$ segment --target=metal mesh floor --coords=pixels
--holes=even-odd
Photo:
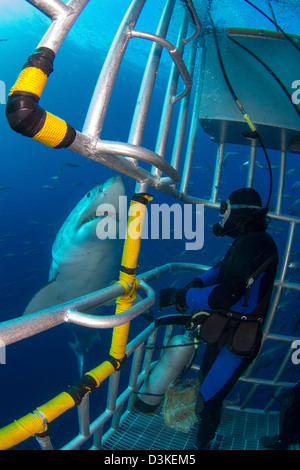
[[[189,433],[185,433],[171,429],[165,425],[162,409],[153,413],[147,414],[137,411],[133,412],[126,420],[117,432],[104,445],[103,449],[108,450],[180,450],[189,449],[195,441],[197,429],[196,424]],[[214,439],[211,443],[211,450],[267,450],[260,445],[259,439],[264,436],[272,436],[278,434],[278,415],[270,415],[256,414],[251,412],[239,411],[224,408],[222,416],[222,419],[216,435]],[[292,450],[300,450],[299,444],[293,444],[288,448]]]

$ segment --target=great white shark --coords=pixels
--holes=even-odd
[[[49,282],[34,296],[25,309],[24,315],[50,307],[87,294],[108,286],[114,282],[118,265],[120,261],[120,252],[122,245],[118,235],[119,227],[118,217],[119,211],[119,198],[125,195],[125,188],[121,175],[109,179],[102,184],[97,185],[82,198],[64,222],[57,235],[52,248],[52,261],[49,274]],[[98,337],[98,330],[90,328],[85,328],[74,325],[72,329],[76,340],[75,344],[68,343],[77,355],[80,373],[82,373],[83,367],[84,355]],[[96,232],[97,225],[103,217],[114,217],[116,225],[116,238],[99,239]],[[103,204],[111,204],[116,211],[101,213],[99,206]],[[99,309],[88,313],[99,313]]]

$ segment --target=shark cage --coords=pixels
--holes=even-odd
[[[300,131],[299,110],[292,96],[292,84],[300,76],[298,36],[287,33],[279,27],[273,2],[265,2],[270,29],[261,29],[219,26],[223,3],[186,0],[135,0],[128,2],[128,8],[111,45],[94,90],[82,131],[39,107],[38,103],[56,55],[72,27],[90,0],[26,0],[51,20],[50,26],[23,68],[9,95],[6,112],[11,128],[52,148],[65,148],[112,169],[136,181],[136,203],[144,208],[149,187],[180,202],[203,205],[208,214],[218,215],[220,200],[220,191],[225,181],[229,181],[229,191],[232,171],[240,170],[240,184],[250,187],[254,185],[255,171],[264,171],[260,161],[263,147],[273,154],[271,168],[278,175],[277,194],[273,198],[268,215],[275,240],[278,233],[284,238],[280,245],[280,261],[260,354],[239,380],[224,406],[222,421],[213,445],[223,449],[259,449],[259,435],[278,432],[278,397],[297,384],[297,349],[299,345],[299,284],[293,276],[297,262],[296,242],[299,237],[299,220],[296,200],[286,209],[285,192],[289,176],[295,169],[289,169],[289,159],[300,153]],[[79,431],[60,449],[187,449],[196,432],[193,426],[188,434],[165,425],[161,407],[150,413],[144,413],[135,408],[136,395],[160,357],[159,343],[164,348],[178,327],[152,322],[127,344],[127,333],[121,333],[122,349],[112,352],[102,363],[56,397],[0,430],[0,449],[14,448],[25,439],[35,437],[42,448],[48,450],[54,447],[49,434],[50,423],[77,405]],[[149,283],[165,276],[172,276],[179,272],[203,272],[213,265],[181,262],[174,255],[174,261],[136,275],[139,241],[125,241],[119,282],[104,289],[51,308],[0,323],[0,341],[6,346],[66,323],[74,324],[89,328],[110,329],[117,335],[155,302],[155,292]],[[144,71],[131,118],[129,136],[127,142],[103,140],[101,134],[118,73],[133,43],[139,51],[147,51]],[[157,133],[148,147],[144,145],[144,133],[160,74],[164,79],[165,95],[162,107],[155,114]],[[98,316],[86,312],[115,298],[125,300],[114,315]],[[107,388],[107,403],[96,419],[90,420],[92,400],[104,402],[96,388],[105,381]],[[156,31],[137,29],[148,7],[158,18]],[[263,15],[247,2],[240,1],[245,17],[251,12],[256,26]],[[207,169],[212,173],[209,189],[194,184]],[[207,142],[215,164],[207,168],[207,155],[202,152],[203,142]],[[131,299],[137,288],[143,293],[143,299],[134,305]],[[189,372],[197,374],[199,367],[197,358],[189,365]],[[242,165],[237,153],[247,153],[247,161]],[[128,385],[120,391],[120,378],[125,376]],[[287,316],[291,322],[286,329],[282,325]],[[264,181],[265,186],[269,185],[268,177]],[[161,72],[162,57],[165,66]]]

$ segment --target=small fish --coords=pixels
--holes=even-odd
[[[65,165],[72,168],[81,167],[83,166],[81,165],[80,165],[70,162],[64,162]]]
[[[300,181],[296,181],[292,186],[291,189],[292,187],[292,191],[294,191],[300,187]]]
[[[295,209],[300,202],[300,198],[297,199],[290,205],[288,209],[289,211]]]
[[[4,186],[0,185],[0,190],[6,190],[14,188],[11,186]]]
[[[279,310],[283,310],[294,302],[294,297],[289,297],[289,298],[283,301],[280,301],[280,302],[277,308],[278,312]]]
[[[44,184],[43,189],[50,189],[51,190],[58,189],[58,186],[50,185],[45,185]]]
[[[202,168],[202,171],[211,172],[215,171],[214,170],[214,167],[210,165],[209,164],[207,168]]]
[[[300,269],[300,261],[293,261],[289,263],[288,267],[292,269]]]
[[[56,223],[49,223],[44,226],[47,228],[48,228],[52,227],[56,225]]]
[[[297,168],[293,168],[289,170],[285,173],[287,177],[288,176],[291,175],[295,173],[300,173],[300,170],[296,169]]]
[[[229,157],[231,156],[235,156],[239,155],[238,152],[226,152],[224,156],[224,161]]]
[[[274,170],[280,169],[280,165],[271,165],[271,169]],[[269,167],[268,166],[264,166],[264,169],[269,169]]]
[[[258,160],[255,164],[255,166],[260,168],[264,169],[264,165],[260,162]],[[244,162],[241,166],[240,164],[240,170],[243,167],[247,166],[251,163],[248,161]]]
[[[177,256],[180,257],[186,254],[186,250],[185,249]]]
[[[30,250],[28,250],[23,253],[24,256],[26,256],[33,253],[35,251],[32,249]]]
[[[239,155],[238,152],[227,152],[224,154],[223,161],[224,166],[227,166],[228,160],[229,157],[231,156],[235,156]]]
[[[16,253],[9,253],[5,254],[2,258],[2,259],[6,259],[16,256]]]

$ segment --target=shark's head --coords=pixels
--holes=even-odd
[[[86,194],[79,202],[70,214],[62,226],[57,236],[52,249],[52,253],[53,261],[50,274],[50,279],[54,278],[63,266],[74,265],[83,259],[86,266],[89,261],[92,265],[97,262],[97,256],[103,256],[103,251],[111,249],[116,240],[100,240],[97,234],[97,226],[103,217],[112,217],[116,226],[116,234],[118,235],[119,198],[125,195],[125,187],[121,176],[116,176],[95,187]],[[98,209],[109,207],[116,209],[109,211],[102,211]]]

